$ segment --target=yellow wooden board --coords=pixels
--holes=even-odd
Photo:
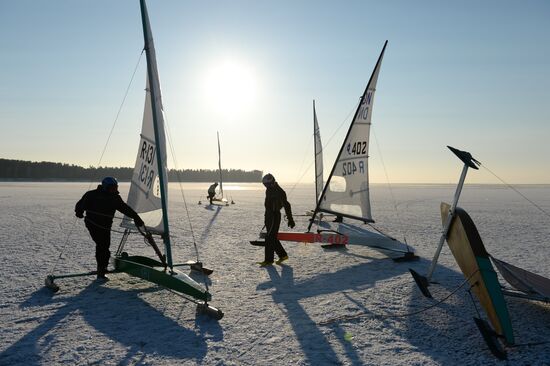
[[[457,206],[455,214],[447,235],[447,242],[455,259],[464,275],[468,280],[472,287],[472,291],[477,297],[492,325],[496,332],[500,335],[504,335],[509,343],[513,343],[513,338],[511,326],[505,302],[495,273],[490,264],[488,255],[475,225],[467,213],[462,209]],[[450,209],[450,205],[446,203],[441,203],[441,214],[442,222],[445,223]]]

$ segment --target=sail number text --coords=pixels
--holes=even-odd
[[[155,145],[151,144],[144,140],[142,140],[142,144],[139,157],[142,161],[138,176],[140,183],[146,186],[149,191],[153,184],[156,175],[154,167],[155,155]]]
[[[365,141],[358,141],[353,143],[349,142],[347,146],[347,151],[349,155],[366,155],[367,153],[367,142]]]
[[[357,114],[357,119],[367,120],[368,118],[369,108],[371,104],[373,95],[373,91],[369,90],[366,94],[362,99],[360,108]]]
[[[365,164],[363,160],[360,160],[357,164],[353,161],[343,162],[342,165],[343,170],[342,171],[342,176],[347,176],[357,174],[355,173],[364,174],[365,172]]]

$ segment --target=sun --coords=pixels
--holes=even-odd
[[[213,112],[231,120],[241,117],[254,107],[257,94],[257,84],[253,69],[244,62],[235,60],[225,60],[208,67],[205,77],[203,93],[209,106]]]

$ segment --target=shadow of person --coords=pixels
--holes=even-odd
[[[206,240],[209,235],[213,225],[217,217],[221,211],[221,207],[219,206],[214,206],[217,208],[212,208],[211,211],[215,211],[215,213],[211,218],[208,223],[205,227],[202,234],[201,233],[200,241],[203,242]]]
[[[375,286],[376,282],[399,275],[407,271],[407,265],[396,263],[388,267],[388,263],[392,263],[390,259],[382,258],[344,268],[338,271],[329,273],[323,273],[303,281],[295,282],[293,268],[285,264],[275,267],[266,267],[270,280],[257,285],[257,290],[274,289],[272,295],[274,302],[284,306],[289,321],[304,353],[308,363],[314,364],[319,362],[319,354],[323,354],[323,359],[330,363],[341,363],[341,360],[326,335],[308,313],[301,303],[310,299],[314,299],[324,295],[367,288]],[[348,359],[353,363],[360,363],[360,357],[355,348],[350,345],[344,348]],[[280,275],[276,269],[281,268]]]
[[[120,364],[133,363],[140,353],[155,353],[164,357],[199,361],[203,359],[207,351],[207,345],[201,335],[168,317],[139,296],[145,293],[157,291],[161,288],[155,286],[147,289],[122,290],[106,286],[93,282],[76,295],[68,297],[52,296],[49,290],[42,288],[36,291],[25,301],[21,304],[21,308],[30,308],[54,305],[57,309],[0,354],[0,364],[15,364],[24,361],[25,366],[42,364],[44,352],[48,351],[57,336],[62,337],[63,324],[75,317],[82,317],[87,324],[113,341],[121,345],[127,352],[115,363]],[[113,363],[112,354],[97,353],[94,362],[99,364]],[[221,328],[213,331],[220,340]],[[174,347],[174,339],[179,346]],[[80,336],[81,331],[73,336]]]

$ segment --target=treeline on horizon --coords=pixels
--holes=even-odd
[[[35,162],[18,160],[4,159],[0,159],[0,179],[43,180],[91,181],[99,181],[106,176],[111,176],[116,178],[120,181],[130,181],[133,173],[133,168],[125,167],[101,167],[97,168],[93,167],[85,168],[80,166],[62,163],[46,162]],[[176,182],[179,180],[183,182],[214,182],[219,180],[219,174],[218,170],[199,169],[195,170],[191,169],[179,170],[171,169],[168,173],[168,177],[169,181]],[[223,180],[226,182],[260,182],[262,177],[262,171],[257,170],[247,171],[239,169],[222,169]]]

